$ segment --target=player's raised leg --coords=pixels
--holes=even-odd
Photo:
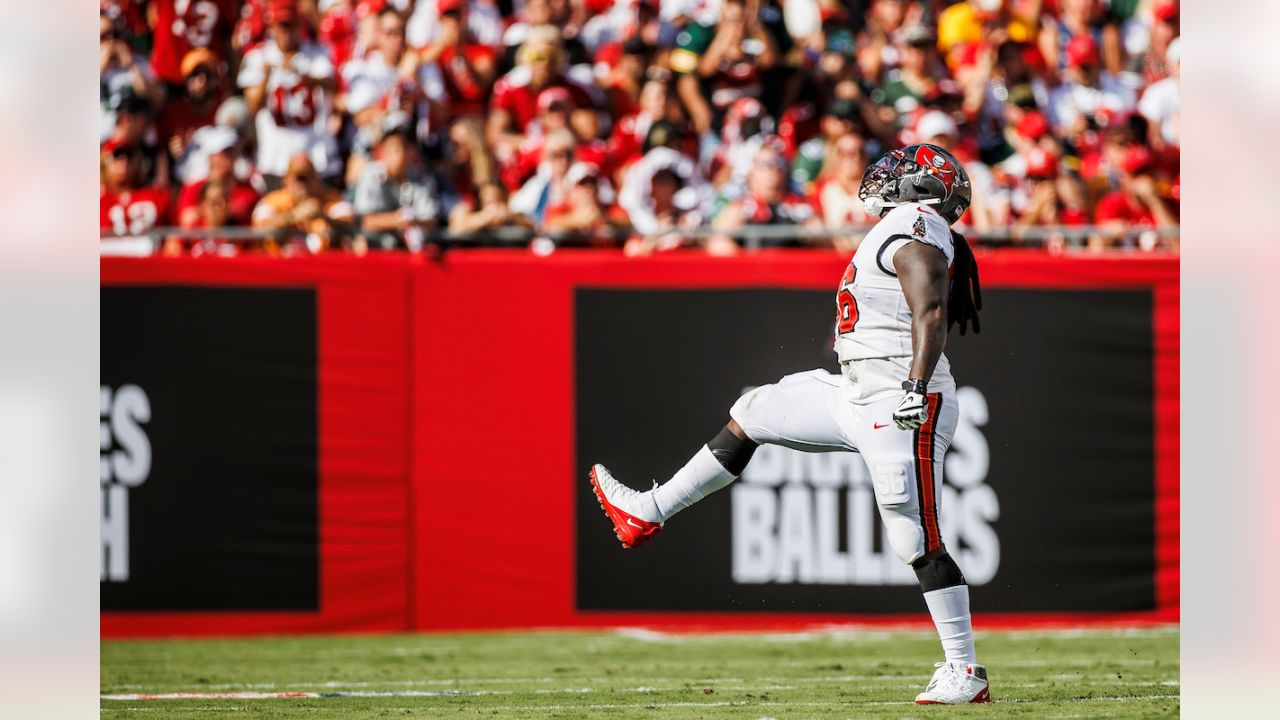
[[[617,481],[603,465],[597,464],[592,467],[590,477],[597,499],[614,525],[616,534],[625,548],[632,548],[647,542],[659,533],[666,519],[733,481],[742,471],[757,445],[746,437],[732,419],[712,440],[705,445],[666,483],[647,492],[637,491]]]
[[[806,451],[829,451],[854,449],[836,414],[850,410],[839,398],[840,377],[820,370],[786,376],[776,383],[759,387],[743,395],[730,410],[731,421],[665,483],[645,492],[635,490],[621,483],[601,464],[592,466],[590,478],[596,495],[624,547],[631,548],[647,542],[660,532],[664,523],[677,513],[729,484],[741,474],[758,445],[763,443],[780,444]]]
[[[891,420],[897,397],[871,405],[859,421],[856,438],[871,473],[880,514],[895,553],[914,568],[927,606],[940,638],[946,660],[937,664],[935,673],[925,691],[916,696],[917,704],[947,704],[988,702],[990,698],[985,668],[977,663],[969,606],[968,588],[960,568],[944,546],[940,531],[938,501],[945,454],[958,422],[958,405],[953,392],[927,394],[928,418],[917,430],[899,430]]]

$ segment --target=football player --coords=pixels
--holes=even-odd
[[[881,218],[857,249],[836,290],[837,323],[835,345],[843,372],[838,375],[816,370],[794,374],[746,393],[730,408],[730,422],[666,483],[642,493],[622,484],[598,463],[589,472],[593,489],[626,549],[654,538],[672,516],[739,477],[760,443],[772,443],[807,452],[858,451],[868,465],[881,518],[894,552],[914,569],[945,653],[926,689],[915,698],[918,704],[954,704],[990,701],[985,667],[976,663],[966,580],[942,541],[938,515],[943,459],[958,424],[957,386],[943,350],[951,324],[978,332],[981,302],[976,263],[964,237],[950,228],[967,210],[972,192],[966,171],[952,155],[935,145],[921,144],[890,151],[865,171],[858,194],[869,214]]]

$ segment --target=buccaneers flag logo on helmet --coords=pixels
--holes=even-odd
[[[938,154],[926,145],[920,145],[915,152],[914,162],[926,173],[937,178],[944,186],[949,195],[952,190],[956,175],[956,170],[946,158]]]

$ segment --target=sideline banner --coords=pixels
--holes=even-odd
[[[101,631],[105,636],[423,630],[638,624],[746,629],[835,622],[926,622],[910,571],[886,551],[859,455],[810,455],[762,447],[741,481],[674,519],[659,540],[637,551],[622,551],[588,490],[588,466],[602,461],[635,487],[665,479],[724,424],[730,403],[749,387],[798,371],[837,367],[830,346],[835,288],[848,257],[825,251],[768,251],[726,259],[679,253],[637,260],[611,251],[563,250],[543,259],[518,250],[468,250],[434,260],[401,254],[294,258],[103,258]],[[951,338],[948,350],[960,386],[961,424],[946,464],[941,529],[972,583],[975,614],[983,626],[1178,620],[1178,261],[1158,256],[1098,257],[1004,251],[979,254],[985,298],[983,335]]]
[[[100,601],[102,610],[317,610],[319,606],[316,338],[315,289],[306,288],[254,288],[139,286],[103,288],[101,295],[102,350],[100,403],[102,431],[100,479],[103,505]]]
[[[415,626],[424,629],[659,623],[704,627],[780,627],[802,623],[923,621],[910,571],[885,551],[859,456],[761,450],[741,482],[674,519],[660,539],[635,552],[620,549],[585,479],[591,462],[604,462],[636,488],[665,479],[724,424],[729,405],[748,387],[797,371],[836,366],[829,349],[834,289],[848,258],[825,252],[767,252],[724,259],[680,254],[637,260],[600,252],[561,252],[541,260],[519,252],[474,251],[425,267],[415,290],[418,377],[415,424]],[[1057,256],[1016,251],[980,254],[986,300],[983,335],[953,338],[949,351],[962,390],[962,425],[945,473],[944,532],[974,583],[974,607],[987,626],[1177,620],[1177,258]]]
[[[387,257],[356,265],[345,258],[316,257],[282,261],[260,258],[102,259],[101,448],[102,535],[100,585],[103,635],[208,634],[396,629],[407,628],[409,608],[408,479],[408,265]]]

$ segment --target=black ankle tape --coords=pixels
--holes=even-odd
[[[923,592],[928,592],[967,584],[958,566],[949,554],[945,552],[931,560],[921,559],[912,564]]]
[[[758,444],[748,439],[742,439],[733,434],[726,425],[707,445],[719,463],[729,472],[735,476],[739,476],[748,464]]]

